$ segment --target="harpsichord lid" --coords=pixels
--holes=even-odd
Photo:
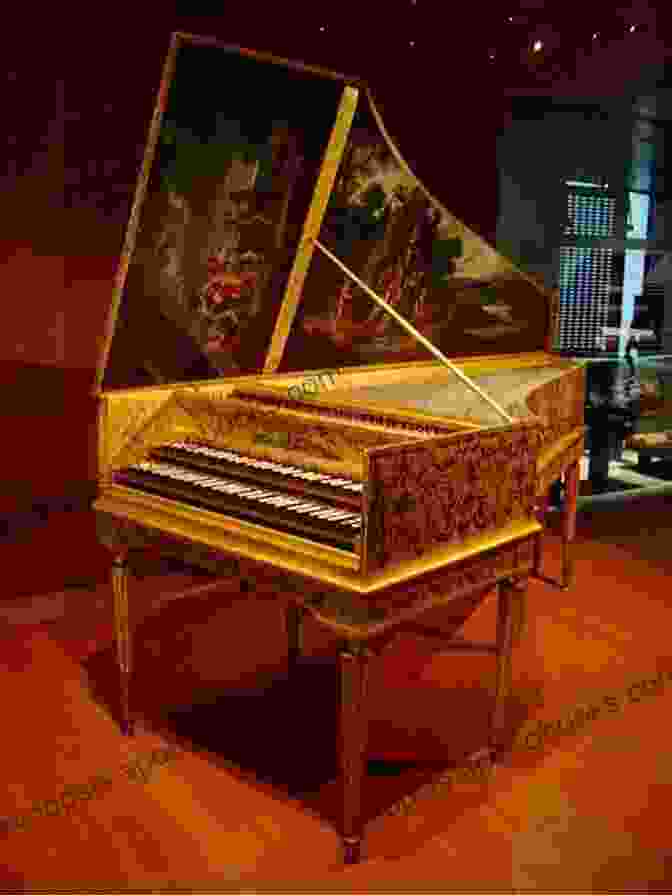
[[[448,357],[530,351],[543,348],[550,325],[549,298],[534,283],[442,207],[411,172],[388,135],[368,90],[354,79],[189,35],[175,34],[167,58],[118,272],[97,383],[105,390],[163,383],[179,383],[251,373],[429,358],[425,348],[350,278],[354,274]],[[339,266],[319,249],[324,246],[343,263]]]
[[[165,66],[117,275],[97,382],[104,390],[162,383],[178,383],[261,371],[283,298],[289,289],[299,292],[314,244],[301,238],[307,227],[316,235],[355,111],[358,92],[350,78],[190,35],[174,34]]]
[[[550,349],[554,299],[551,294],[452,215],[415,176],[387,132],[370,91],[363,86],[347,145],[317,241],[335,255],[362,281],[448,358],[531,352]],[[323,252],[314,253],[298,309],[285,345],[283,332],[278,328],[267,361],[266,370],[294,371],[318,368],[431,359],[427,349],[384,310]]]

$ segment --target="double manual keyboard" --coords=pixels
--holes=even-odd
[[[116,481],[131,487],[303,536],[355,552],[361,535],[362,520],[361,507],[362,484],[340,477],[317,473],[299,467],[262,460],[235,452],[189,442],[175,442],[152,449],[149,461],[133,465],[117,472]]]

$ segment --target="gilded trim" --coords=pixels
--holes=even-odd
[[[211,46],[264,63],[269,63],[282,66],[293,70],[355,85],[361,82],[357,76],[350,76],[322,67],[309,65],[285,58],[276,56],[270,53],[253,50],[235,45],[225,43],[213,37],[196,35],[185,32],[176,32],[175,36],[183,42],[198,46]]]
[[[261,526],[241,525],[241,521],[174,501],[114,485],[105,489],[94,505],[94,509],[193,543],[206,545],[212,549],[264,564],[364,596],[373,595],[391,586],[403,583],[446,566],[460,563],[474,556],[541,531],[541,525],[534,519],[519,520],[499,529],[488,531],[455,544],[431,550],[421,556],[366,576],[359,571],[359,558],[336,549],[311,543]]]
[[[263,370],[267,372],[274,372],[280,363],[301,296],[303,286],[314,250],[314,242],[319,232],[344,151],[357,106],[359,91],[353,87],[346,86],[343,91],[335,122],[326,150],[312,199],[304,225],[299,246],[278,315]]]
[[[96,374],[95,391],[100,392],[106,369],[131,258],[134,251],[139,224],[140,211],[144,202],[169,91],[174,74],[177,53],[180,37],[176,32],[172,37],[169,52],[163,70],[162,77],[149,130],[144,157],[137,184],[123,248],[114,281],[112,301],[107,319],[103,342],[103,347]]]

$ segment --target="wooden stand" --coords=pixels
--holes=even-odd
[[[360,861],[365,825],[362,809],[362,788],[366,773],[367,723],[367,676],[372,656],[378,656],[403,634],[441,640],[441,650],[490,652],[496,659],[496,687],[487,744],[477,755],[488,755],[493,762],[501,754],[506,742],[506,703],[510,688],[512,648],[522,634],[527,579],[535,563],[538,528],[517,539],[432,572],[409,587],[403,583],[391,586],[374,597],[364,599],[343,591],[311,593],[311,582],[295,574],[285,573],[286,593],[276,595],[284,602],[288,647],[288,666],[291,674],[302,652],[302,622],[307,613],[340,641],[337,656],[340,683],[339,724],[339,759],[342,788],[341,814],[339,828],[346,864]],[[130,706],[132,629],[129,623],[128,580],[128,556],[133,526],[127,526],[119,543],[110,545],[113,556],[112,576],[116,641],[121,693],[121,730],[126,736],[134,733]],[[470,642],[456,636],[470,614],[494,587],[498,593],[498,618],[495,642]],[[420,625],[419,616],[440,606],[449,611],[446,630]],[[197,595],[214,591],[231,581],[231,575],[183,591],[180,596]],[[260,568],[260,582],[268,573]],[[221,559],[230,565],[229,557]]]
[[[366,754],[368,719],[366,700],[366,691],[368,664],[370,653],[364,643],[346,640],[341,643],[338,656],[340,683],[340,769],[342,785],[342,801],[341,834],[344,850],[344,860],[346,864],[357,863],[360,858],[364,825],[361,802],[362,785],[366,772]]]
[[[578,496],[580,477],[580,461],[576,461],[566,468],[565,475],[565,495],[562,516],[562,561],[562,568],[560,582],[552,579],[543,573],[543,539],[540,535],[536,543],[533,576],[546,583],[568,590],[574,582],[574,567],[571,546],[575,538]],[[543,496],[538,503],[538,521],[543,525],[548,512],[549,500],[548,496]]]
[[[120,679],[121,703],[121,730],[124,735],[133,735],[133,730],[129,701],[131,677],[131,650],[132,640],[129,622],[128,589],[128,548],[120,548],[118,553],[114,556],[112,570],[112,583],[114,599],[114,623],[117,657]]]
[[[352,864],[360,861],[365,822],[362,813],[362,788],[366,774],[366,754],[368,727],[367,683],[370,661],[381,653],[402,633],[442,640],[441,650],[491,652],[496,658],[496,685],[487,746],[475,754],[480,758],[487,756],[493,763],[502,755],[506,741],[506,702],[510,693],[512,650],[523,634],[527,577],[503,578],[498,584],[498,616],[496,638],[494,643],[454,640],[454,633],[415,624],[401,625],[382,634],[362,632],[361,639],[342,639],[338,651],[338,663],[340,684],[339,727],[339,762],[342,786],[342,797],[340,830],[345,864]],[[288,617],[294,620],[288,627],[290,642],[290,657],[295,662],[300,652],[295,640],[296,620],[300,618],[301,610],[292,604],[287,611]]]
[[[573,584],[574,576],[573,558],[571,551],[571,545],[575,538],[576,526],[577,503],[580,477],[580,464],[576,462],[567,469],[565,476],[565,507],[562,524],[562,586],[565,591]]]

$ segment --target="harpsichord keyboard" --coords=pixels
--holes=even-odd
[[[173,442],[151,449],[148,460],[119,470],[115,476],[115,481],[133,488],[285,531],[354,552],[358,551],[361,538],[362,518],[361,505],[363,484],[340,477],[318,473],[302,467],[274,462],[194,442]]]

